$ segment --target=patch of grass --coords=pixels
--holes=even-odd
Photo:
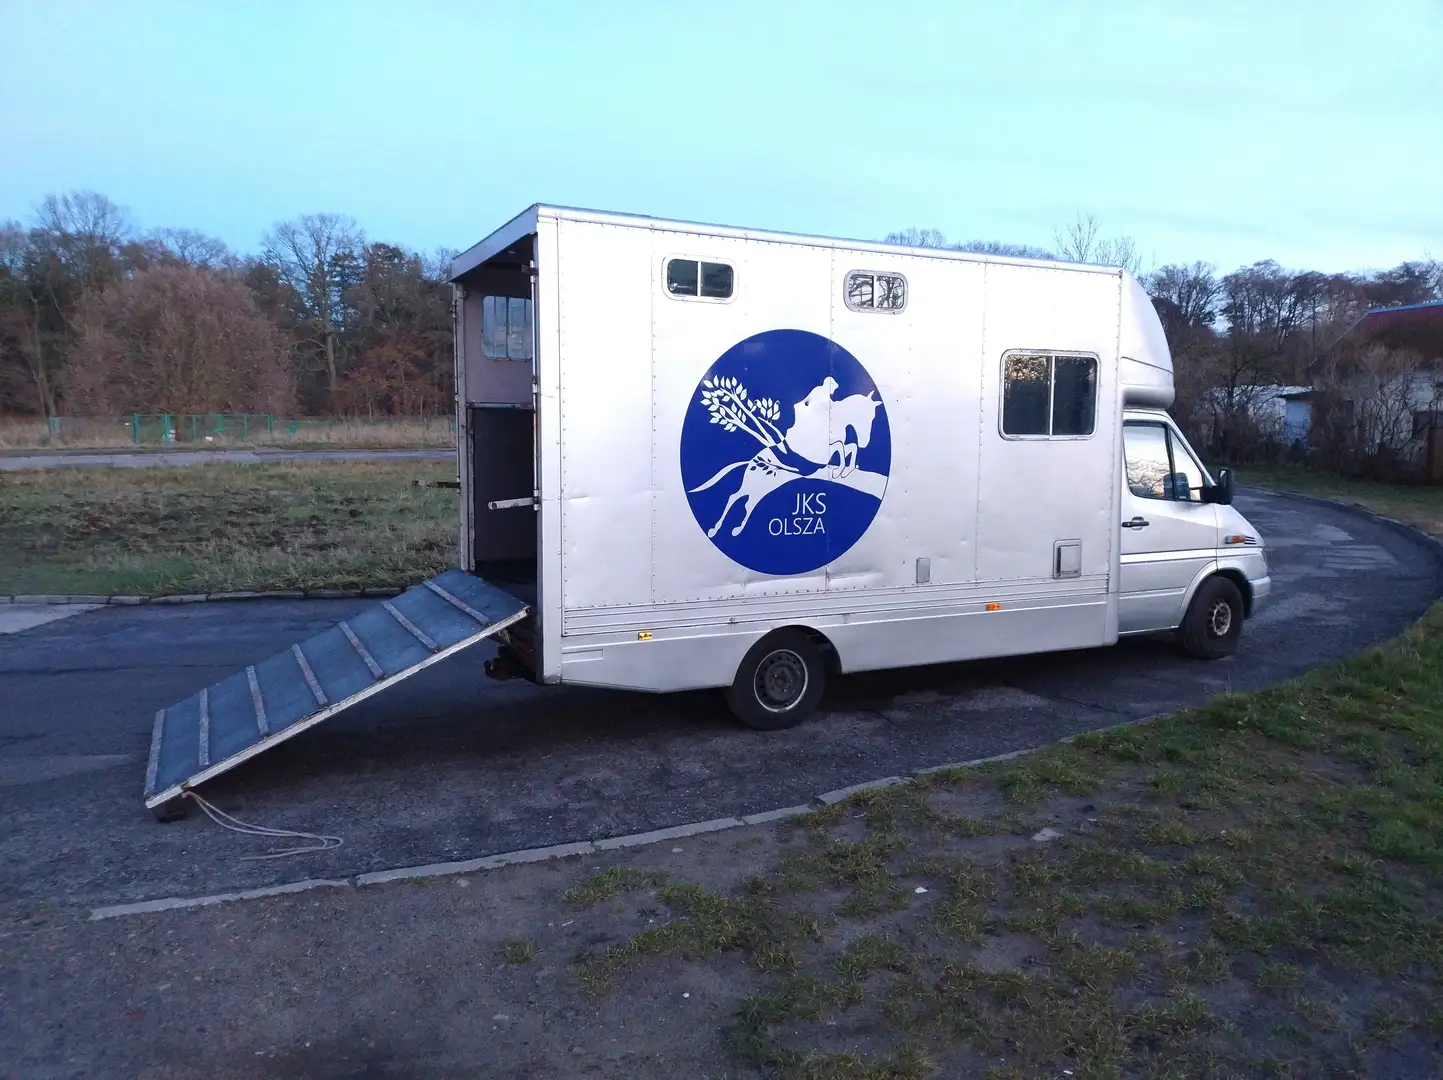
[[[1285,962],[1268,962],[1259,966],[1253,978],[1254,984],[1261,989],[1273,992],[1289,992],[1297,989],[1305,979],[1303,969],[1297,965]]]
[[[617,865],[588,875],[577,885],[563,892],[561,896],[562,903],[574,909],[589,907],[614,897],[623,892],[659,886],[666,881],[667,875],[662,872],[641,870],[623,865]]]
[[[1076,933],[1065,937],[1058,935],[1047,942],[1053,953],[1052,961],[1056,968],[1076,982],[1090,989],[1102,989],[1129,978],[1137,969],[1136,955],[1125,949],[1116,949],[1084,942]]]
[[[658,891],[658,898],[679,916],[671,922],[633,934],[623,944],[584,959],[583,983],[594,996],[608,993],[616,976],[629,965],[648,955],[667,955],[703,959],[722,951],[739,950],[758,971],[795,971],[797,964],[792,945],[807,940],[815,940],[821,933],[817,918],[789,910],[770,898],[753,894],[730,899],[691,883],[664,884]]]
[[[405,587],[454,565],[458,494],[453,490],[414,487],[417,478],[443,479],[455,474],[448,465],[427,462],[328,462],[215,464],[137,469],[80,469],[0,473],[0,594],[141,595],[325,588]]]
[[[945,900],[937,906],[934,922],[938,932],[963,943],[974,944],[980,940],[985,921],[985,915],[979,907],[961,900]]]
[[[537,955],[537,948],[534,942],[527,939],[513,938],[503,942],[502,953],[507,964],[518,965],[533,962]]]
[[[905,951],[896,940],[881,935],[869,934],[853,940],[832,962],[833,969],[844,979],[858,982],[875,970],[906,970]]]

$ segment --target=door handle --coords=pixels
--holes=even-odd
[[[1120,525],[1124,528],[1139,529],[1147,527],[1150,523],[1145,519],[1140,516],[1135,516],[1129,521],[1123,521]]]

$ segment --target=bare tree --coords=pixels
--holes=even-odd
[[[1054,232],[1054,244],[1058,257],[1066,261],[1119,267],[1136,276],[1142,276],[1142,257],[1136,239],[1127,235],[1104,239],[1100,234],[1100,224],[1094,215],[1087,213],[1078,215],[1071,224]]]
[[[198,231],[186,228],[162,228],[151,231],[147,237],[149,243],[169,260],[211,270],[234,269],[240,262],[223,241]]]
[[[76,310],[77,335],[66,369],[71,400],[78,409],[95,414],[134,412],[284,412],[293,399],[292,370],[281,335],[258,309],[244,283],[234,276],[181,263],[142,269],[105,291],[88,294]]]
[[[46,415],[56,415],[62,390],[61,373],[64,353],[74,334],[70,319],[77,303],[116,280],[123,274],[132,231],[126,213],[103,195],[84,191],[46,197],[36,208],[30,227],[10,222],[0,233],[0,352],[7,371],[6,385],[24,384],[33,407]]]
[[[946,248],[950,246],[944,234],[938,229],[910,227],[909,228],[888,234],[884,239],[884,243],[903,246],[927,248]]]
[[[280,281],[289,287],[299,301],[309,342],[318,350],[325,368],[328,394],[335,395],[343,365],[343,337],[348,327],[347,290],[360,276],[361,254],[364,238],[354,219],[334,214],[310,214],[293,221],[278,224],[264,240],[264,259],[273,267]]]
[[[1222,284],[1218,279],[1213,266],[1203,262],[1195,262],[1190,265],[1173,264],[1162,267],[1148,277],[1146,284],[1171,340],[1176,333],[1203,328],[1212,329],[1218,318]]]
[[[102,287],[117,276],[121,267],[124,245],[133,237],[133,228],[127,213],[105,196],[90,190],[45,197],[35,212],[37,239],[47,251],[65,265],[72,279],[79,282],[83,292]]]

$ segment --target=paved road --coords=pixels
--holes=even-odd
[[[827,713],[795,730],[767,735],[738,728],[711,693],[662,697],[487,682],[481,671],[485,647],[461,654],[208,784],[205,795],[247,821],[341,834],[346,842],[337,852],[270,862],[239,862],[267,845],[222,831],[200,815],[162,827],[142,807],[140,795],[154,711],[355,611],[368,602],[270,602],[98,610],[0,639],[0,930],[18,920],[45,922],[94,905],[216,891],[476,856],[796,804],[829,789],[938,763],[978,758],[1200,702],[1215,693],[1261,687],[1392,637],[1443,593],[1443,567],[1430,545],[1344,510],[1273,497],[1244,496],[1237,503],[1267,537],[1276,594],[1271,606],[1247,627],[1238,656],[1211,664],[1184,659],[1163,641],[1132,641],[1111,649],[850,677],[830,692]]]
[[[0,471],[45,470],[68,468],[141,468],[161,466],[183,466],[217,462],[254,463],[303,460],[314,461],[451,460],[455,458],[455,450],[435,449],[259,450],[217,450],[92,453],[59,452],[23,454],[0,454]]]

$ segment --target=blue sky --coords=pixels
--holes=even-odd
[[[88,186],[124,204],[142,226],[193,226],[250,251],[271,223],[309,211],[355,215],[370,235],[424,249],[467,246],[531,202],[545,201],[829,235],[873,237],[910,225],[939,228],[950,236],[1049,245],[1054,228],[1086,210],[1110,233],[1131,233],[1157,263],[1202,258],[1228,268],[1265,257],[1325,271],[1386,265],[1443,247],[1443,0],[1195,2],[818,2],[670,0],[665,3],[308,1],[0,0],[0,218],[24,217],[43,194]]]

